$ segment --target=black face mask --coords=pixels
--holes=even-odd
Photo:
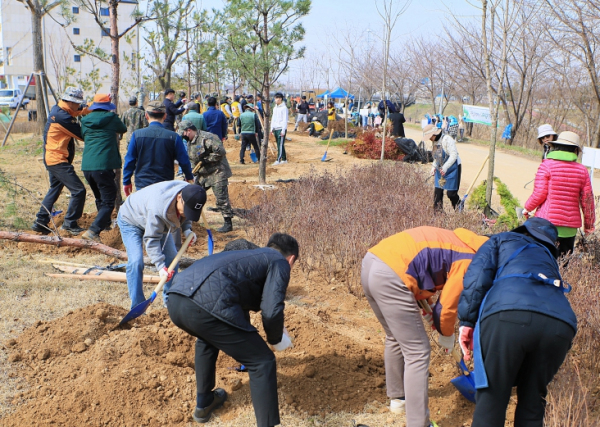
[[[185,136],[182,136],[183,139],[188,142],[190,141],[189,137],[184,135]]]

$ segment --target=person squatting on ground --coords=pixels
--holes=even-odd
[[[84,102],[83,91],[78,88],[70,87],[65,90],[58,104],[52,107],[47,120],[43,134],[43,154],[44,164],[48,172],[50,187],[36,216],[36,220],[31,230],[45,234],[49,234],[51,230],[48,226],[54,206],[65,186],[70,191],[71,196],[63,224],[61,228],[74,235],[79,234],[85,230],[76,223],[82,216],[85,203],[86,191],[85,186],[77,175],[72,165],[75,154],[75,139],[83,140],[80,126],[75,118],[89,113],[88,107],[83,107]]]
[[[174,126],[177,116],[185,112],[187,107],[185,104],[185,100],[184,98],[185,94],[181,92],[184,96],[180,98],[177,102],[173,102],[175,96],[175,92],[172,88],[167,88],[164,93],[164,99],[163,104],[165,107],[166,112],[166,116],[164,120],[163,125],[167,130],[174,131]],[[184,107],[179,108],[183,103]]]
[[[289,111],[286,105],[283,101],[283,94],[279,92],[275,94],[275,105],[273,109],[270,128],[271,132],[275,137],[277,145],[278,155],[277,159],[272,165],[286,164],[287,160],[285,148],[285,139],[287,131],[287,127],[289,118]]]
[[[218,137],[220,141],[224,141],[227,137],[228,129],[228,122],[226,117],[224,113],[216,108],[217,102],[216,97],[209,97],[207,101],[207,111],[203,115],[207,127],[207,131],[214,134]]]
[[[479,250],[473,259],[464,279],[464,289],[460,297],[458,312],[460,321],[459,342],[466,359],[470,358],[469,349],[473,350],[476,393],[476,406],[471,427],[504,427],[506,412],[513,386],[517,387],[517,404],[514,421],[514,427],[543,427],[548,385],[562,364],[571,345],[577,329],[577,318],[564,294],[571,287],[563,283],[556,260],[558,252],[555,246],[558,235],[555,225],[542,218],[531,218],[515,230],[494,235]]]
[[[390,411],[397,413],[406,412],[406,427],[427,427],[435,424],[431,422],[428,406],[428,384],[430,353],[429,337],[424,327],[417,301],[430,298],[440,291],[439,297],[432,309],[433,324],[439,333],[438,343],[450,351],[454,348],[454,326],[463,277],[475,253],[487,239],[461,227],[453,231],[430,227],[417,227],[388,237],[369,250],[362,262],[361,281],[367,299],[386,334],[384,361],[385,365],[387,394],[391,400]]]
[[[157,269],[161,278],[168,278],[163,290],[163,299],[166,305],[167,299],[167,292],[171,285],[171,280],[176,271],[168,272],[168,267],[175,257],[177,252],[173,235],[180,227],[185,238],[194,234],[191,244],[195,244],[196,236],[192,231],[192,221],[197,222],[200,217],[202,208],[206,201],[206,193],[204,189],[196,185],[177,180],[161,182],[147,187],[130,195],[119,210],[117,221],[128,258],[126,269],[127,285],[132,303],[131,309],[146,300],[143,291],[144,249]]]
[[[318,119],[317,117],[313,117],[311,122],[307,128],[306,131],[308,132],[309,136],[316,137],[320,137],[324,129],[324,127]]]
[[[544,124],[538,127],[538,142],[542,147],[543,151],[542,160],[546,159],[548,153],[549,153],[551,147],[550,143],[558,138],[558,134],[554,131],[551,125],[547,124]]]
[[[455,210],[459,200],[458,191],[460,186],[461,174],[461,161],[457,149],[455,140],[449,135],[442,135],[442,129],[430,124],[425,127],[423,131],[424,137],[429,138],[433,143],[433,158],[434,158],[431,175],[435,176],[434,201],[434,209],[438,211],[443,211],[443,195],[445,189],[447,192],[447,196],[450,200]]]
[[[308,104],[306,100],[306,96],[302,96],[301,101],[297,106],[297,111],[298,111],[294,130],[295,132],[298,128],[298,124],[301,122],[308,123],[309,104]]]
[[[106,229],[110,229],[111,217],[115,204],[117,194],[120,190],[115,182],[115,169],[120,169],[122,165],[121,157],[119,151],[119,136],[127,131],[127,127],[114,112],[117,107],[112,103],[110,94],[96,94],[93,100],[93,104],[87,108],[91,112],[81,119],[82,136],[85,142],[81,166],[84,176],[93,192],[98,213],[88,230],[82,235],[83,239],[100,242],[100,232]]]
[[[241,129],[241,139],[240,160],[240,164],[246,164],[244,159],[246,150],[250,150],[252,146],[256,155],[259,162],[260,160],[260,150],[258,142],[259,133],[261,125],[258,117],[254,110],[254,105],[251,103],[247,103],[244,107],[244,113],[242,113],[240,117]]]
[[[138,101],[137,96],[131,96],[129,99],[130,108],[125,112],[121,116],[121,120],[127,128],[127,132],[125,135],[126,147],[128,147],[131,136],[135,130],[144,128],[148,126],[148,122],[145,116],[145,112],[143,108],[138,107]]]
[[[214,194],[216,199],[216,209],[221,212],[224,219],[224,225],[215,231],[226,233],[232,231],[232,225],[233,211],[230,204],[228,189],[228,179],[232,174],[226,155],[226,151],[221,141],[213,134],[209,132],[198,131],[190,121],[180,121],[178,132],[187,142],[189,157],[193,165],[195,177],[195,183],[201,186],[206,190],[212,188]]]
[[[299,248],[296,239],[286,234],[275,233],[270,237],[267,247],[251,250],[238,250],[211,255],[197,261],[177,276],[169,292],[168,311],[174,324],[196,338],[195,351],[195,364],[197,388],[197,401],[193,416],[196,422],[207,422],[211,417],[213,411],[221,406],[227,398],[227,393],[221,388],[215,389],[216,363],[219,352],[222,351],[247,367],[249,373],[251,397],[258,427],[271,427],[280,424],[277,388],[276,359],[272,351],[250,322],[250,311],[261,312],[263,327],[269,344],[278,352],[293,346],[284,326],[284,302],[292,268],[299,255]]]
[[[584,231],[586,235],[592,233],[595,228],[595,205],[593,191],[589,174],[586,167],[577,162],[582,143],[578,135],[572,132],[567,131],[561,133],[556,140],[548,143],[550,147],[545,159],[539,167],[536,175],[533,192],[525,204],[524,216],[535,210],[535,216],[547,219],[558,228],[558,244],[559,256],[567,255],[573,251],[577,231],[582,226],[581,214],[582,210],[584,219]]]
[[[125,164],[123,168],[123,191],[127,197],[132,193],[132,176],[135,176],[135,186],[138,191],[145,187],[159,182],[173,180],[175,175],[174,166],[176,160],[179,164],[188,182],[192,182],[193,178],[190,162],[186,149],[181,138],[178,134],[163,127],[163,122],[166,115],[164,105],[157,101],[153,101],[148,104],[146,117],[149,122],[149,127],[135,131],[132,135],[125,159]]]

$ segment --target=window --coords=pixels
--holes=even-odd
[[[75,14],[79,14],[79,7],[73,6],[72,9],[72,13]]]
[[[80,33],[80,29],[78,28],[73,28],[73,34],[75,35],[79,35]]]
[[[107,8],[102,8],[101,6],[100,11],[100,16],[109,16],[109,9]]]
[[[79,55],[74,55],[74,62],[81,62],[81,56]]]
[[[110,29],[106,28],[108,29],[101,29],[101,36],[104,37],[109,37],[110,35]]]

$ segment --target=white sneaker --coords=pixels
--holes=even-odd
[[[278,162],[281,164],[286,164],[289,162],[287,160],[283,160],[283,161]]]
[[[278,161],[276,161],[271,165],[276,166],[280,164],[280,162]]]
[[[390,412],[397,414],[403,414],[405,411],[405,400],[396,399],[392,399],[390,402]]]

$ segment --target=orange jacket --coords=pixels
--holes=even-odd
[[[425,226],[410,229],[386,238],[369,250],[396,272],[418,300],[427,299],[435,295],[437,291],[442,291],[437,301],[433,307],[433,318],[436,329],[443,335],[448,336],[454,333],[454,326],[457,316],[458,301],[463,288],[463,278],[470,263],[476,251],[487,239],[461,227],[453,231],[432,227]]]
[[[67,103],[63,101],[59,101],[50,111],[44,132],[44,158],[46,166],[50,166],[62,163],[72,163],[74,156],[74,137],[82,141],[81,127],[75,117],[86,115],[90,112],[87,108],[75,111],[70,109]]]

